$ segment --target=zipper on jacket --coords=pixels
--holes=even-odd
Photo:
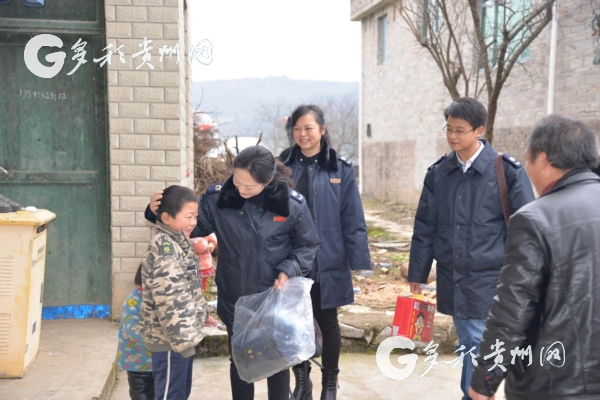
[[[243,285],[242,290],[242,296],[244,296],[247,294],[246,273],[246,266],[245,264],[243,269],[242,267],[242,281]],[[243,209],[238,213],[240,213],[242,221],[242,226],[246,229],[243,219],[244,217],[244,211]],[[244,249],[244,252],[247,253],[247,243]],[[248,257],[244,257],[245,260]],[[246,214],[248,214],[247,211]]]

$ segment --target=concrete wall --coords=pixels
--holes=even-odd
[[[440,130],[445,124],[442,111],[452,100],[442,82],[440,72],[427,51],[421,48],[389,1],[351,0],[351,19],[362,21],[361,125],[363,180],[363,193],[368,196],[409,203],[418,201],[427,167],[448,151],[445,135]],[[600,126],[600,67],[592,65],[594,47],[587,22],[591,14],[591,9],[574,0],[560,2],[556,74],[555,113],[586,120],[596,127]],[[525,140],[534,123],[546,115],[550,25],[531,46],[531,56],[529,60],[515,67],[501,94],[495,128],[494,147],[510,154],[523,161],[525,150]],[[384,14],[388,16],[387,61],[382,64],[377,64],[377,18]],[[371,124],[372,136],[366,137],[367,124]],[[486,105],[486,98],[479,98]]]
[[[107,64],[109,81],[109,115],[112,211],[112,318],[118,318],[124,300],[134,287],[134,276],[140,262],[145,260],[148,244],[152,234],[152,225],[145,220],[143,214],[151,196],[156,190],[174,184],[193,187],[192,102],[191,67],[187,59],[187,49],[190,43],[188,13],[184,0],[106,0],[106,17],[107,43],[113,43],[115,48],[122,45],[127,63],[122,65],[114,54],[111,65]],[[151,60],[154,70],[147,65],[137,68],[142,62],[141,55],[132,60],[131,55],[141,50],[140,44],[145,36],[152,41]],[[164,45],[171,46],[180,45],[181,59],[177,65],[175,56],[159,61],[159,49]]]

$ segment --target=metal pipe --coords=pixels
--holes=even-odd
[[[556,59],[557,37],[557,29],[558,25],[557,21],[558,15],[558,0],[555,0],[553,6],[553,10],[551,32],[550,54],[549,65],[548,97],[548,103],[547,114],[552,114],[554,110],[555,79]]]
[[[359,176],[359,194],[363,195],[363,189],[364,175],[363,168],[362,145],[363,140],[362,139],[362,114],[364,110],[362,102],[362,94],[363,76],[362,72],[363,56],[361,51],[361,66],[360,70],[359,93],[359,99],[358,122],[359,126],[358,131],[358,154]],[[362,48],[362,42],[363,38],[361,32],[361,50]]]

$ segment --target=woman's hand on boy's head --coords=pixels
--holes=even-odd
[[[161,203],[161,198],[162,200],[164,188],[154,193],[151,198],[150,205],[150,209],[156,216],[157,210],[158,208]]]

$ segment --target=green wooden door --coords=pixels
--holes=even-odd
[[[106,69],[93,62],[92,58],[99,58],[105,45],[103,1],[46,0],[46,7],[26,8],[20,0],[0,5],[0,165],[9,172],[10,176],[0,174],[0,193],[26,206],[30,205],[53,211],[58,217],[51,223],[48,237],[44,295],[44,305],[96,304],[110,304],[111,297],[109,168],[106,93]],[[24,60],[24,49],[29,39],[40,34],[53,34],[63,41],[62,49],[42,47],[38,54],[39,61],[46,66],[52,66],[44,59],[47,54],[59,51],[66,52],[65,64],[59,74],[51,78],[41,78],[33,74],[27,67]],[[80,39],[88,43],[85,47],[87,62],[71,75],[66,75],[78,63],[70,59],[75,53],[70,47]]]

